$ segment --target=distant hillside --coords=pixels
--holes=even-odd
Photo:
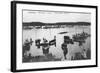
[[[37,22],[29,22],[27,23],[23,23],[23,26],[46,26],[50,25],[48,26],[53,25],[74,25],[72,26],[77,25],[82,25],[87,26],[92,24],[88,22],[63,22],[53,23],[49,23]]]

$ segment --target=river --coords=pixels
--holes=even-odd
[[[33,42],[29,52],[27,54],[31,53],[32,56],[44,55],[43,54],[42,48],[38,49],[35,45],[35,40],[37,39],[41,39],[41,42],[43,42],[43,38],[45,38],[49,41],[54,39],[54,36],[56,36],[56,47],[54,46],[50,46],[49,53],[50,53],[56,57],[57,58],[61,58],[61,60],[64,56],[63,57],[63,52],[61,48],[61,44],[63,43],[64,39],[63,37],[66,36],[70,36],[71,40],[72,38],[72,36],[78,33],[82,33],[83,31],[89,34],[91,34],[91,31],[90,26],[74,26],[72,27],[58,28],[42,29],[36,29],[36,28],[25,30],[27,29],[23,29],[23,38],[22,36],[23,40],[23,44],[27,38],[29,41],[31,37],[33,41]],[[91,49],[91,40],[90,38],[92,37],[88,37],[85,41],[87,41],[80,47],[78,42],[74,42],[74,44],[68,44],[68,54],[66,55],[67,59],[68,59],[70,60],[72,55],[77,52],[81,52],[82,50],[82,48],[87,49]],[[58,34],[61,32],[68,32],[64,34]]]

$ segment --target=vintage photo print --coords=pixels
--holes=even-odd
[[[23,9],[22,12],[22,63],[27,63],[42,62],[59,61],[76,61],[87,60],[91,60],[91,13],[89,12],[81,12],[67,11],[62,11],[44,10],[35,10],[29,9],[31,10],[25,9]]]

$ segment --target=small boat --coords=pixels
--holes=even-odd
[[[65,34],[69,32],[59,32],[61,33],[57,33],[60,34]]]
[[[84,32],[73,35],[73,40],[79,42],[79,41],[83,41],[84,42],[86,38],[90,36],[89,34],[83,31]]]

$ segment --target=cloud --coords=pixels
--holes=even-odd
[[[91,20],[91,14],[89,13],[83,13],[69,12],[59,12],[55,11],[57,12],[49,11],[23,11],[23,22],[42,22],[49,23],[62,22],[90,22]]]

